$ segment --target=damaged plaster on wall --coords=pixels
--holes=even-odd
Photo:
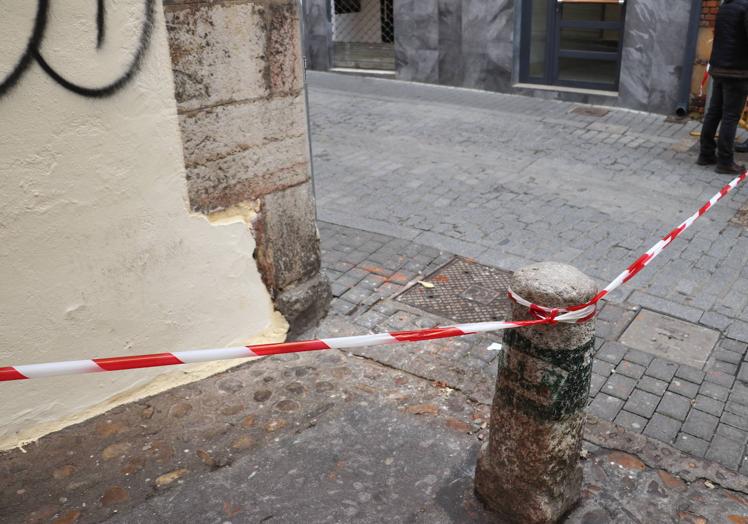
[[[256,246],[250,227],[258,205],[246,204],[209,216],[190,214],[187,209],[184,165],[162,7],[155,1],[153,29],[143,63],[126,86],[107,97],[90,97],[71,92],[52,79],[35,63],[26,68],[22,79],[0,99],[0,237],[0,279],[4,296],[0,306],[0,363],[19,364],[283,341],[288,323],[276,312],[253,257]],[[241,361],[4,383],[0,408],[0,449],[6,449],[127,402],[225,369]],[[86,87],[113,83],[128,66],[139,41],[144,14],[142,2],[108,3],[106,36],[97,49],[95,3],[83,0],[51,4],[41,51],[58,73]],[[34,28],[36,5],[0,0],[0,50],[0,81],[14,69]]]
[[[249,201],[257,204],[257,214],[252,223],[257,245],[256,254],[259,270],[277,308],[290,323],[289,336],[297,336],[324,316],[331,297],[329,284],[320,270],[320,250],[310,172],[310,154],[303,80],[300,13],[298,0],[235,0],[230,3],[164,1],[170,49],[176,81],[176,97],[184,150],[190,204],[194,210],[209,213]]]

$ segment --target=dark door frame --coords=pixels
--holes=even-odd
[[[565,4],[556,0],[521,0],[520,53],[520,82],[578,88],[617,91],[620,83],[620,72],[624,35],[626,8],[626,2],[621,3],[621,21],[606,22],[602,21],[580,21],[562,20],[562,10]],[[559,58],[599,59],[616,62],[616,78],[614,84],[590,82],[559,80]],[[565,28],[584,29],[619,30],[618,49],[614,52],[609,52],[570,50],[560,48],[561,29]],[[546,22],[545,69],[542,77],[530,77],[529,72],[529,65],[532,30],[532,8],[533,2],[547,2]]]

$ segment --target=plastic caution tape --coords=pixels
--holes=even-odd
[[[723,188],[697,211],[648,250],[587,303],[565,308],[551,308],[531,303],[509,289],[509,298],[529,308],[537,320],[521,321],[505,321],[465,324],[429,329],[364,335],[262,345],[186,351],[141,355],[0,367],[0,381],[10,381],[66,375],[82,374],[197,363],[213,361],[334,349],[345,349],[440,339],[501,330],[562,322],[571,323],[585,322],[594,317],[599,301],[635,276],[641,271],[689,227],[748,177],[748,172],[744,172]]]

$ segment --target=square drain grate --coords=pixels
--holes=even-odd
[[[459,323],[483,322],[508,319],[511,312],[511,304],[506,295],[512,273],[489,266],[482,265],[470,260],[458,257],[423,280],[433,283],[434,287],[430,289],[417,284],[408,289],[396,298],[397,301],[434,314],[451,319]]]

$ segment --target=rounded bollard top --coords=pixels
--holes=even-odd
[[[592,279],[574,267],[567,264],[555,262],[544,262],[524,267],[515,272],[511,280],[511,288],[516,294],[537,305],[554,308],[558,308],[582,304],[587,302],[593,298],[597,292],[597,285]]]
[[[571,265],[554,262],[545,262],[525,267],[515,272],[511,281],[512,290],[521,297],[537,305],[553,308],[559,308],[584,304],[593,298],[597,292],[597,286],[593,280]],[[556,351],[575,351],[587,345],[594,339],[595,323],[594,319],[581,323],[563,323],[530,327],[522,329],[520,334],[504,335],[522,337],[538,348],[552,349]],[[535,318],[526,307],[514,303],[512,308],[514,320],[530,320]]]

